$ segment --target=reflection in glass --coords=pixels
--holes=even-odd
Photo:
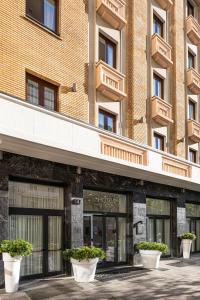
[[[21,276],[34,274],[38,274],[42,273],[43,249],[43,220],[41,216],[21,215],[9,215],[9,239],[23,239],[29,242],[33,245],[33,254],[29,256],[23,258],[21,266]]]
[[[50,216],[52,217],[48,217],[48,251],[49,249],[48,256],[48,264],[49,272],[56,271],[60,271],[61,269],[61,249],[62,245],[61,240],[61,231],[62,221],[62,217],[58,216]]]
[[[112,217],[108,217],[110,218],[106,218],[106,261],[113,262],[115,261],[115,257],[116,241],[116,218]]]
[[[197,236],[196,241],[196,251],[200,251],[200,220],[196,220],[196,238]]]
[[[103,192],[89,190],[85,190],[83,191],[84,205],[84,211],[108,212],[115,212],[126,213],[126,195],[113,193]]]
[[[12,207],[38,208],[45,209],[64,209],[64,197],[63,188],[59,187],[36,184],[28,183],[23,183],[19,182],[9,181],[9,206]]]
[[[156,242],[162,243],[164,239],[163,236],[163,220],[161,219],[157,219],[156,222]]]
[[[93,245],[100,248],[103,248],[103,218],[100,216],[93,216]]]
[[[147,215],[170,215],[170,201],[163,200],[157,199],[148,198],[147,197],[146,202]]]
[[[119,230],[118,235],[118,262],[125,262],[126,260],[126,219],[124,218],[118,218],[118,226]]]

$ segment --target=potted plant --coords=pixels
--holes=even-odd
[[[89,282],[94,280],[95,272],[96,272],[96,268],[99,258],[102,259],[105,257],[105,253],[102,249],[94,247],[82,246],[82,247],[70,249],[66,249],[63,253],[63,257],[65,260],[69,260],[71,261],[73,270],[74,278],[77,282]]]
[[[163,254],[168,252],[168,246],[165,244],[156,242],[152,242],[142,241],[144,242],[139,242],[136,246],[136,247],[139,251],[141,256],[142,262],[144,268],[155,268],[155,269],[159,268],[160,257],[162,253]]]
[[[187,232],[189,233],[185,233],[180,236],[181,241],[182,241],[183,257],[185,259],[189,259],[190,257],[190,253],[191,249],[192,241],[196,239],[196,235],[193,233]]]
[[[4,262],[4,267],[5,285],[5,289],[7,293],[12,293],[17,291],[19,286],[20,268],[21,261],[23,256],[27,256],[31,254],[32,252],[32,245],[26,241],[22,240],[3,240],[0,244],[0,253],[2,253],[2,257]]]

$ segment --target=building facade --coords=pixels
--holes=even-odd
[[[0,57],[0,240],[22,238],[33,243],[34,254],[23,260],[21,273],[23,277],[47,276],[65,272],[70,268],[62,261],[62,249],[82,245],[95,245],[106,250],[106,259],[99,266],[111,266],[119,264],[133,264],[138,255],[134,245],[141,239],[168,243],[170,256],[178,256],[180,252],[178,236],[185,231],[194,231],[198,236],[192,247],[193,252],[200,251],[200,115],[199,97],[200,91],[199,58],[200,29],[199,20],[199,1],[157,0],[76,0],[72,1],[54,0],[21,0],[9,5],[8,1],[3,0],[0,9],[2,21]],[[0,283],[3,283],[3,265],[0,261]]]

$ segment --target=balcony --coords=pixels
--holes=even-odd
[[[200,94],[200,75],[195,69],[191,68],[187,71],[187,85],[190,90],[193,94]]]
[[[160,6],[161,8],[165,10],[169,10],[170,8],[173,4],[172,0],[157,0],[157,2]]]
[[[175,160],[170,158],[164,157],[162,159],[162,167],[163,171],[185,177],[191,177],[192,175],[192,169],[190,165],[186,163],[178,161]]]
[[[151,101],[152,109],[152,119],[153,119],[158,123],[163,126],[167,126],[173,123],[172,116],[172,105],[170,104],[158,97],[154,96]]]
[[[105,96],[114,101],[119,101],[123,100],[126,96],[125,91],[125,75],[122,74],[115,69],[111,67],[103,61],[99,61],[96,66],[96,87],[98,91],[99,91]]]
[[[196,19],[191,15],[186,19],[186,30],[188,37],[190,40],[194,45],[198,45],[200,42],[200,26]]]
[[[173,63],[171,60],[171,51],[172,47],[161,37],[157,34],[154,34],[152,37],[152,56],[153,58],[161,67],[166,68],[170,67]]]
[[[189,120],[188,123],[188,136],[192,142],[193,141],[195,143],[199,143],[200,141],[200,124],[197,122],[193,120]]]
[[[101,142],[101,154],[109,156],[118,159],[128,161],[128,162],[143,165],[147,165],[147,151],[132,145],[132,146],[126,143],[121,142],[116,139],[109,138],[105,136],[100,136]]]
[[[127,23],[125,19],[125,2],[121,0],[97,0],[97,7],[96,9],[101,18],[115,29],[119,30],[123,29],[123,28],[126,24]]]

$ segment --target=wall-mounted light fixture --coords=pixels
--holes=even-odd
[[[135,228],[136,228],[136,234],[139,235],[140,235],[144,233],[144,222],[141,220],[137,222],[132,226]]]
[[[182,143],[186,142],[185,141],[185,137],[181,137],[183,138],[177,140],[177,144]]]

